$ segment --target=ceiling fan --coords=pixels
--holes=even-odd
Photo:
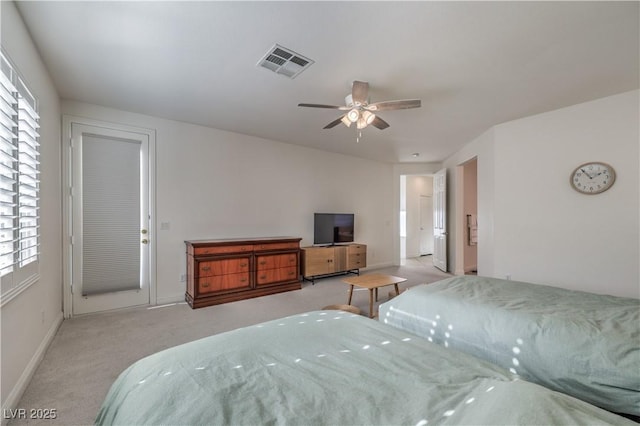
[[[304,107],[335,109],[348,112],[325,126],[324,129],[330,129],[342,122],[348,127],[355,123],[357,129],[361,130],[370,125],[382,130],[388,128],[390,125],[376,114],[381,111],[416,108],[421,107],[421,100],[417,99],[412,99],[388,101],[369,103],[368,90],[369,92],[369,83],[360,81],[353,81],[352,92],[345,97],[345,106],[341,106],[318,104],[301,103],[297,106]]]

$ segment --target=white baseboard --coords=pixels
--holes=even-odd
[[[384,263],[369,264],[366,268],[362,268],[362,270],[366,271],[394,266],[393,262],[382,262]]]
[[[60,311],[31,359],[14,387],[5,400],[2,405],[2,413],[7,413],[10,409],[15,411],[20,400],[31,380],[36,370],[43,358],[45,353],[52,341],[63,320],[63,313]],[[9,421],[2,415],[1,424],[4,425]]]
[[[181,294],[162,297],[158,297],[156,301],[156,305],[162,305],[171,303],[175,303],[184,302],[185,300],[185,294],[183,293]]]

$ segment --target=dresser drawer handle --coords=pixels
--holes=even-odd
[[[260,261],[260,265],[264,265],[268,262],[265,261]]]
[[[211,267],[207,266],[205,266],[201,269],[204,271],[210,271],[211,269]]]
[[[203,288],[207,288],[209,287],[209,283],[207,282],[208,283],[203,283],[202,286]]]
[[[247,263],[244,263],[239,266],[243,268],[246,267],[247,267]]]
[[[243,278],[239,281],[243,283],[247,281],[247,279],[245,278]]]
[[[291,271],[292,272],[289,272],[290,277],[291,276],[295,275],[295,272]]]
[[[262,275],[261,274],[260,279],[265,279],[268,277],[266,275]]]

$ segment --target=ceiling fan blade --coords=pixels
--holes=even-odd
[[[376,116],[372,122],[371,121],[371,125],[381,130],[383,130],[391,126],[387,123],[387,122],[380,118],[381,117]]]
[[[354,104],[364,104],[367,102],[368,98],[369,84],[366,82],[354,81],[352,87],[352,100]]]
[[[298,106],[301,107],[323,108],[329,109],[348,110],[349,108],[345,106],[339,106],[331,105],[319,104],[299,103]]]
[[[323,129],[330,129],[341,123],[344,116],[342,116],[337,119],[326,125]]]
[[[417,99],[407,99],[405,100],[385,101],[369,104],[365,109],[372,111],[382,111],[404,109],[417,108],[421,107],[421,100]]]

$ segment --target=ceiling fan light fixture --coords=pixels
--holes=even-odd
[[[360,117],[360,111],[356,108],[352,109],[346,114],[347,119],[353,123],[358,121]]]
[[[344,115],[341,120],[343,124],[344,124],[348,127],[350,127],[352,123],[347,116],[348,115]]]
[[[375,114],[365,110],[362,114],[362,117],[367,125],[371,124],[375,118],[376,117]]]

